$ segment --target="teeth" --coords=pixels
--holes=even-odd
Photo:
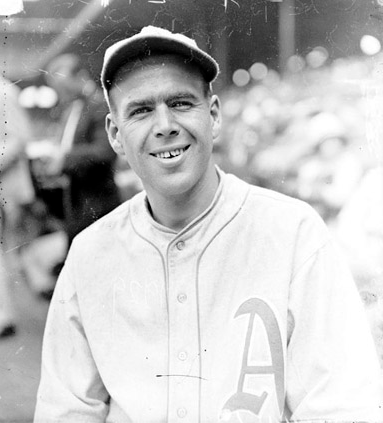
[[[184,149],[177,149],[170,151],[162,152],[155,155],[155,157],[163,159],[164,158],[168,159],[169,158],[176,157],[183,153],[186,149],[187,148],[182,148]]]

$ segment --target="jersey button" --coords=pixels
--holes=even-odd
[[[181,361],[185,361],[187,358],[187,353],[185,351],[181,351],[180,353],[179,351],[178,358]]]
[[[177,297],[178,302],[181,303],[185,303],[187,300],[187,295],[183,293],[180,293]]]
[[[185,246],[185,245],[184,241],[181,241],[177,242],[176,246],[178,250],[183,250]]]
[[[179,418],[183,418],[186,417],[187,414],[187,410],[186,409],[182,407],[183,408],[179,408],[177,411],[177,414]]]

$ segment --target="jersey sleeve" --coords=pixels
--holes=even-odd
[[[109,396],[98,373],[81,320],[81,314],[78,306],[77,295],[74,286],[73,274],[69,257],[58,280],[49,311],[45,330],[42,355],[41,379],[37,396],[34,423],[61,422],[104,422],[108,411]]]
[[[329,237],[317,250],[312,252],[297,268],[291,283],[289,306],[289,319],[293,324],[287,347],[287,403],[292,421],[371,422],[383,422],[383,398],[381,386],[381,372],[375,347],[365,312],[354,281],[341,253]],[[323,223],[319,225],[320,231],[325,231]]]

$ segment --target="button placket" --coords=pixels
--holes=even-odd
[[[182,418],[183,422],[193,423],[198,420],[199,410],[199,381],[198,376],[200,375],[199,360],[194,360],[193,357],[199,357],[198,310],[196,299],[195,274],[195,261],[193,256],[188,257],[192,252],[184,249],[186,242],[179,240],[169,251],[168,261],[169,265],[169,280],[168,284],[169,306],[169,414],[168,421],[176,421]]]

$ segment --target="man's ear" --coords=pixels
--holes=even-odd
[[[106,131],[108,135],[109,142],[113,150],[119,155],[124,156],[125,154],[120,140],[118,127],[114,121],[113,117],[112,117],[111,113],[107,113],[105,121],[105,125]]]
[[[210,113],[212,126],[212,130],[213,140],[217,139],[221,131],[221,106],[220,101],[217,95],[212,95],[212,96],[210,100]]]

